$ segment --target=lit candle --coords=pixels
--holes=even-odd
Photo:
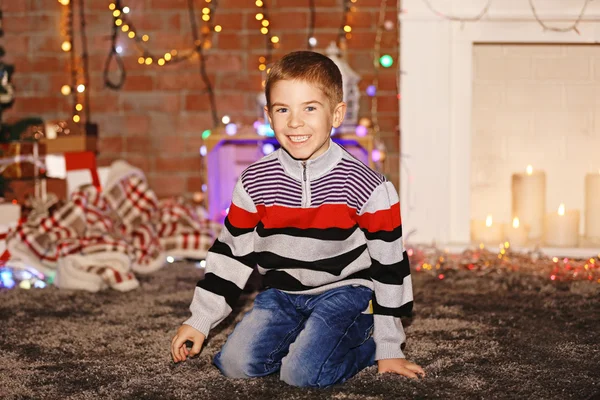
[[[587,174],[585,181],[585,204],[584,208],[585,222],[585,238],[593,242],[600,242],[600,171],[596,174]]]
[[[528,227],[520,223],[519,217],[514,217],[513,221],[511,226],[505,228],[505,235],[507,240],[511,246],[526,246],[528,242],[528,235],[529,231]]]
[[[540,239],[544,232],[544,219],[546,207],[546,179],[544,171],[534,171],[531,165],[526,168],[526,173],[517,173],[512,175],[512,214],[513,218],[517,216],[520,218],[520,223],[529,227],[529,239]]]
[[[579,227],[580,215],[579,210],[571,210],[565,211],[565,204],[560,204],[557,213],[551,213],[546,216],[546,222],[545,239],[544,241],[545,245],[555,247],[577,247],[579,239]]]
[[[472,242],[478,243],[491,244],[495,245],[503,241],[503,229],[502,224],[493,224],[493,219],[491,215],[488,215],[485,221],[477,220],[472,221],[471,226],[471,238]]]

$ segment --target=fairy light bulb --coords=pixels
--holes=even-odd
[[[558,215],[560,216],[564,216],[565,214],[565,207],[564,203],[561,203],[559,206],[558,211]]]
[[[121,15],[121,11],[119,10],[114,10],[113,12],[113,16],[115,17],[119,17]]]
[[[143,57],[139,57],[138,59],[138,63],[140,64],[144,64],[145,60],[145,58]]]
[[[262,34],[267,34],[268,32],[268,28],[264,27],[263,26],[260,30]]]
[[[210,20],[210,15],[206,14],[202,16],[202,20],[206,22]]]
[[[265,21],[264,19],[261,23],[263,27],[268,27],[270,23],[269,21],[265,19]]]
[[[520,222],[518,217],[515,217],[513,220],[512,226],[516,229],[519,228]]]
[[[121,19],[116,19],[115,21],[115,25],[117,26],[121,26],[123,22]]]
[[[110,3],[108,7],[110,11],[111,9],[111,11],[114,10],[115,10],[116,6],[114,3]]]
[[[83,105],[81,104],[77,104],[75,107],[76,110],[78,111],[82,111],[83,109]]]
[[[61,49],[66,52],[69,52],[71,50],[72,46],[70,41],[64,41],[61,46]]]
[[[352,30],[351,26],[347,25],[345,25],[343,29],[344,29],[344,31],[348,33],[352,31]]]
[[[149,36],[146,34],[142,36],[142,40],[145,42],[147,42],[149,40]]]
[[[85,91],[85,85],[81,84],[80,83],[77,87],[77,92],[82,93]]]
[[[264,17],[265,16],[261,13],[257,13],[255,16],[256,20],[261,21]]]
[[[274,43],[278,43],[279,41],[279,40],[278,36],[274,36],[271,38],[271,42]]]
[[[58,2],[62,5],[66,6],[69,5],[70,1],[71,0],[58,0]]]
[[[166,61],[170,61],[172,57],[170,53],[165,53],[164,58]]]
[[[124,14],[128,14],[130,12],[130,8],[126,6],[125,8],[124,6],[122,10]]]
[[[209,14],[210,12],[210,8],[206,7],[202,9],[202,13],[205,14]]]
[[[63,85],[61,88],[61,93],[66,96],[67,94],[68,96],[71,92],[71,87],[68,85]]]
[[[533,171],[533,169],[532,165],[528,165],[526,168],[526,171],[527,175],[532,175]]]
[[[128,37],[132,39],[134,38],[136,34],[135,33],[134,31],[130,31],[128,34]]]
[[[255,5],[258,7],[262,7],[263,5],[263,1],[261,0],[256,0]]]
[[[78,115],[74,115],[73,117],[73,121],[76,123],[78,123],[80,120],[80,116]]]
[[[163,66],[165,64],[165,60],[163,58],[159,58],[157,62],[159,66]]]
[[[129,25],[126,24],[121,27],[121,28],[123,32],[125,32],[129,31]]]
[[[216,25],[214,28],[215,32],[217,32],[217,33],[222,31],[222,27],[220,25]]]
[[[381,65],[385,68],[388,68],[392,66],[393,64],[393,59],[390,55],[386,54],[382,56],[381,56],[379,61]]]
[[[153,61],[151,57],[147,57],[145,60],[145,64],[147,65],[151,65]]]

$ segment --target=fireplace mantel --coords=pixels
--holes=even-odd
[[[600,2],[594,1],[589,3],[584,17],[578,27],[579,33],[571,31],[565,33],[544,30],[534,18],[528,0],[510,0],[494,1],[485,17],[477,22],[452,21],[434,14],[427,6],[425,0],[404,0],[399,18],[401,25],[401,90],[400,113],[401,141],[401,204],[405,236],[410,243],[467,244],[470,238],[471,119],[472,105],[472,63],[473,45],[477,43],[539,43],[600,44]],[[572,1],[566,6],[562,0],[534,0],[540,18],[550,26],[567,27],[577,18],[585,1]],[[440,13],[467,18],[479,14],[488,0],[429,0],[431,5]]]

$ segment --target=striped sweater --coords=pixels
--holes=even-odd
[[[330,142],[330,148],[316,159],[305,162],[294,160],[282,148],[249,166],[241,175],[235,187],[231,206],[222,231],[207,255],[204,279],[198,282],[190,308],[193,316],[184,322],[206,335],[230,313],[254,267],[263,275],[265,286],[296,294],[316,294],[345,285],[362,285],[373,289],[374,338],[376,345],[376,359],[404,358],[400,345],[406,340],[399,316],[410,315],[413,302],[412,287],[408,258],[402,243],[402,230],[398,196],[394,186],[381,175],[370,169],[337,144]]]

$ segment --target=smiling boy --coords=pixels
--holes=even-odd
[[[192,315],[178,330],[171,343],[172,358],[176,363],[199,353],[203,342],[211,330],[230,313],[254,267],[263,275],[266,290],[257,295],[253,307],[236,327],[213,361],[226,377],[237,378],[259,377],[279,372],[280,379],[294,386],[325,387],[343,382],[377,361],[379,373],[392,372],[412,378],[426,375],[421,367],[405,359],[401,349],[405,336],[400,318],[411,314],[413,300],[409,261],[403,246],[399,202],[395,187],[381,175],[371,170],[330,139],[330,132],[341,125],[346,109],[343,99],[341,73],[333,61],[318,53],[300,50],[286,55],[271,68],[266,82],[267,114],[281,148],[248,167],[238,180],[224,228],[208,253],[204,280],[198,282],[190,308]],[[194,342],[190,352],[185,345],[187,340]]]

